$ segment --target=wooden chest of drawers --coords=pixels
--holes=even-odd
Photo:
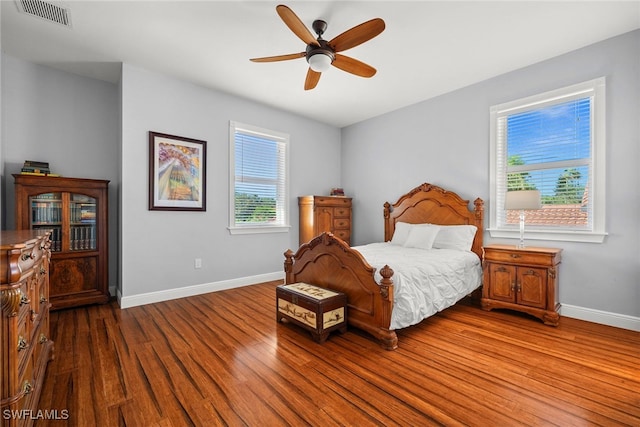
[[[53,358],[53,343],[49,338],[49,289],[50,231],[2,231],[0,239],[0,300],[2,323],[0,328],[1,366],[0,424],[2,427],[29,425],[34,421],[28,415],[37,408],[47,363]]]
[[[324,232],[330,232],[350,245],[350,241],[352,226],[351,215],[352,199],[346,197],[324,196],[303,196],[299,198],[300,223],[299,234],[299,244],[306,243]]]
[[[347,326],[346,317],[347,313],[346,308],[347,299],[345,294],[304,283],[295,283],[288,285],[281,285],[276,288],[276,313],[277,321],[280,322],[285,319],[294,323],[311,332],[314,339],[321,343],[326,340],[330,332],[338,329],[341,333],[346,332]]]

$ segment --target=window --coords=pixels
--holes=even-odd
[[[289,225],[288,190],[288,149],[289,135],[231,121],[230,128],[230,229],[231,234],[250,233],[279,232],[288,231]]]
[[[605,78],[594,80],[535,96],[495,106],[490,109],[491,127],[491,203],[490,232],[492,237],[516,237],[518,233],[519,212],[504,210],[505,193],[511,190],[540,190],[542,209],[526,212],[526,229],[527,239],[602,242],[606,234],[604,230],[605,216]]]

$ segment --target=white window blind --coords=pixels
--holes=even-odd
[[[242,232],[286,231],[289,225],[287,168],[289,135],[235,122],[230,122],[230,150],[231,190],[230,231]]]
[[[604,78],[522,100],[496,106],[491,109],[492,130],[492,201],[491,232],[516,230],[519,220],[519,212],[504,210],[505,195],[508,190],[540,190],[542,209],[526,212],[527,233],[531,238],[538,234],[540,238],[556,240],[594,240],[581,238],[575,239],[569,236],[591,234],[604,236]],[[496,234],[499,238],[510,236]]]

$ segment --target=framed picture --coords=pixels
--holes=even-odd
[[[149,131],[149,210],[200,211],[206,211],[206,141],[199,140]]]

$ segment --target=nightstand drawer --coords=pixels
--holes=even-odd
[[[522,265],[532,265],[547,266],[554,265],[560,262],[560,251],[551,250],[540,251],[535,248],[531,248],[517,249],[513,247],[505,250],[485,247],[484,260],[488,261]]]

